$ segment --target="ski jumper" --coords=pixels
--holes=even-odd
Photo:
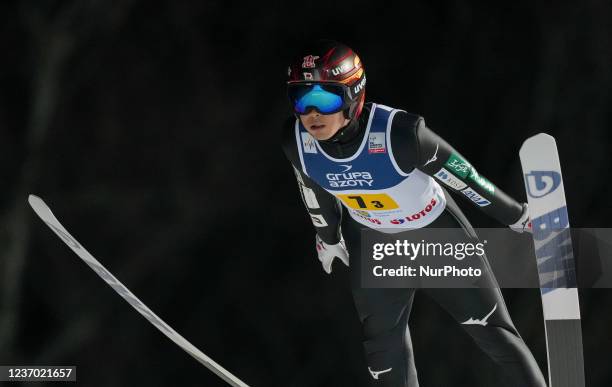
[[[295,118],[288,120],[284,128],[282,144],[285,154],[293,166],[302,198],[319,236],[328,244],[337,244],[343,235],[349,253],[352,296],[363,328],[365,354],[372,386],[417,387],[418,381],[408,324],[415,289],[391,289],[361,288],[361,229],[365,227],[382,232],[402,232],[421,227],[452,228],[476,238],[475,231],[448,192],[454,192],[505,225],[513,224],[522,214],[522,206],[482,176],[463,156],[426,126],[422,117],[382,105],[367,103],[359,120],[352,121],[339,138],[323,141],[316,141]],[[420,289],[445,309],[487,355],[500,367],[506,386],[545,387],[546,383],[538,365],[513,324],[491,269],[483,272],[483,280],[490,286],[474,289]]]

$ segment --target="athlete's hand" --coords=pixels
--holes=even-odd
[[[532,233],[532,226],[529,214],[528,205],[527,203],[523,203],[523,211],[518,221],[513,224],[509,225],[510,228],[515,231],[520,233],[527,232]]]
[[[324,242],[317,233],[316,238],[316,247],[318,255],[318,258],[322,264],[323,268],[327,274],[330,274],[332,270],[332,265],[334,258],[338,258],[347,266],[349,266],[349,256],[342,238],[339,243],[331,245]]]

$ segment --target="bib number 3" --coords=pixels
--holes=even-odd
[[[399,207],[395,201],[391,197],[386,194],[343,194],[338,196],[347,207],[354,209],[369,210],[375,211],[378,210],[386,210],[395,209]]]

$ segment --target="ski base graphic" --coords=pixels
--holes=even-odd
[[[559,158],[556,143],[552,136],[541,133],[526,140],[520,150],[520,156],[532,224],[533,238],[541,291],[546,336],[549,379],[549,387],[585,387],[583,350],[579,301],[574,257],[569,229],[569,220]]]

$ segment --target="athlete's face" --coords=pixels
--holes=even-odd
[[[346,119],[342,111],[331,114],[322,114],[313,109],[308,114],[300,115],[300,119],[303,125],[312,136],[318,140],[326,140],[330,138],[338,132],[338,130],[348,124],[350,120]]]

